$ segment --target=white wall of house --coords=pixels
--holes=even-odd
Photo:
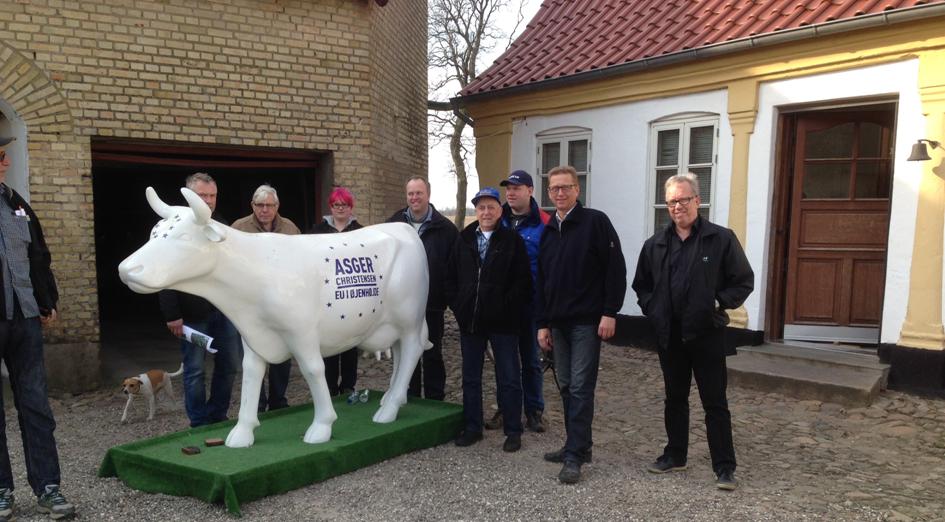
[[[898,341],[906,310],[914,235],[918,188],[922,164],[905,161],[917,139],[924,137],[925,124],[918,93],[918,60],[912,60],[761,84],[758,111],[750,149],[747,218],[748,227],[746,253],[756,273],[755,290],[746,303],[750,329],[760,330],[764,327],[771,225],[772,197],[779,109],[801,104],[842,102],[858,98],[877,96],[896,96],[898,103],[894,171],[885,290],[881,331],[881,343],[894,343]]]
[[[723,90],[651,100],[545,116],[530,116],[513,122],[511,169],[524,169],[537,178],[539,134],[565,127],[581,127],[591,130],[591,168],[588,180],[588,199],[582,198],[587,206],[607,212],[620,236],[628,272],[628,290],[621,314],[641,315],[634,292],[629,288],[643,242],[651,234],[652,220],[648,217],[652,209],[650,195],[655,193],[655,176],[650,153],[655,144],[651,142],[651,123],[676,115],[691,113],[712,113],[719,116],[718,152],[710,216],[714,222],[725,225],[728,221],[732,151],[732,137],[727,115],[727,92]],[[536,197],[540,198],[541,187],[536,187]]]

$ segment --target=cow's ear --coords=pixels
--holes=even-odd
[[[202,226],[205,237],[212,242],[220,242],[226,239],[226,232],[225,227],[214,221],[211,221],[203,227]]]

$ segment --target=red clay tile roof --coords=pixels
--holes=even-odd
[[[523,32],[499,59],[461,92],[463,97],[488,93],[586,73],[727,43],[800,28],[922,6],[942,4],[945,0],[544,0],[539,10]],[[922,12],[941,16],[944,12],[936,7]]]

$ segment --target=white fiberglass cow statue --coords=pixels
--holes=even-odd
[[[424,248],[414,228],[402,223],[382,224],[342,234],[292,236],[268,233],[248,234],[210,220],[211,209],[190,189],[180,189],[190,207],[167,206],[150,186],[146,192],[148,203],[162,219],[153,229],[149,241],[119,265],[120,279],[137,293],[153,293],[163,289],[174,289],[206,298],[236,324],[244,343],[242,392],[238,422],[225,440],[228,447],[248,447],[254,443],[258,397],[267,362],[280,363],[294,356],[312,392],[315,419],[302,438],[307,443],[328,442],[336,415],[325,379],[323,358],[355,347],[376,353],[393,347],[393,371],[390,386],[372,420],[381,424],[395,421],[400,406],[406,403],[408,383],[424,349],[429,349],[425,310],[429,278]]]

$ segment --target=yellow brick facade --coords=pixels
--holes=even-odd
[[[24,121],[28,133],[31,201],[46,231],[61,292],[59,324],[46,332],[49,343],[98,342],[98,323],[90,141],[97,136],[299,149],[332,153],[334,182],[352,187],[359,200],[358,216],[365,222],[380,222],[403,202],[402,181],[410,175],[426,172],[426,3],[415,1],[393,1],[383,8],[368,0],[202,1],[195,0],[107,1],[20,0],[5,2],[0,14],[0,98]]]

